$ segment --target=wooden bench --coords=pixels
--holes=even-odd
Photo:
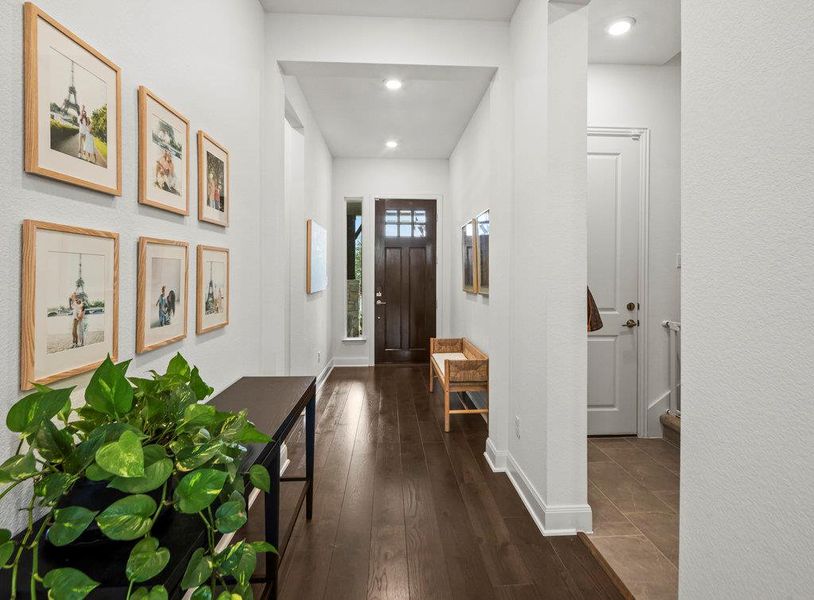
[[[430,338],[430,349],[429,391],[434,392],[434,377],[438,379],[444,392],[444,432],[450,432],[450,414],[488,414],[488,406],[484,408],[472,408],[450,409],[450,392],[488,392],[488,356],[465,338],[442,339],[438,338]]]

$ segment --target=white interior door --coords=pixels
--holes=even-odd
[[[603,323],[602,329],[588,334],[588,435],[637,434],[638,348],[638,294],[640,163],[640,149],[638,137],[617,135],[592,135],[588,138],[588,284],[599,309]]]

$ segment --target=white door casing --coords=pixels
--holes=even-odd
[[[646,220],[646,131],[636,130],[590,130],[588,140],[588,283],[603,319],[603,329],[588,334],[588,434],[594,435],[644,434],[641,428],[640,392],[645,386],[640,360],[644,350],[641,343],[645,338],[641,325],[645,318],[641,305],[647,301],[643,293],[645,269],[640,258],[646,255],[646,229],[641,226]]]

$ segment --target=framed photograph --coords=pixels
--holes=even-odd
[[[490,211],[486,210],[476,217],[476,240],[478,292],[482,295],[489,296],[489,249],[490,227]]]
[[[139,199],[140,203],[183,215],[189,215],[189,158],[190,130],[188,120],[145,87],[141,86],[138,91],[139,123]]]
[[[122,194],[121,157],[121,71],[116,65],[29,1],[24,7],[25,162],[25,171],[117,196]]]
[[[109,355],[116,362],[118,355],[118,276],[119,239],[117,233],[29,220],[23,222],[23,250],[21,316],[21,389],[30,390],[37,384],[47,384],[94,369]]]
[[[327,248],[328,242],[327,235],[327,231],[313,220],[309,219],[307,222],[307,249],[306,272],[306,290],[307,294],[313,294],[327,289],[328,284],[327,261]]]
[[[462,256],[463,278],[463,290],[466,292],[476,294],[478,290],[477,255],[476,238],[474,234],[477,220],[473,219],[462,226]]]
[[[198,335],[229,325],[229,318],[230,291],[229,286],[229,249],[202,245],[197,246],[197,306],[196,331]]]
[[[229,223],[230,198],[229,189],[229,154],[227,150],[202,131],[198,131],[198,208],[199,220],[227,227]]]
[[[136,344],[137,353],[147,352],[184,339],[187,334],[188,257],[188,244],[185,242],[139,237],[138,258]]]

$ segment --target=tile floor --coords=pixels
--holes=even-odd
[[[588,438],[589,503],[593,510],[594,531],[591,536],[593,543],[638,600],[677,599],[678,571],[679,480],[680,458],[679,448],[661,439],[617,438]]]

